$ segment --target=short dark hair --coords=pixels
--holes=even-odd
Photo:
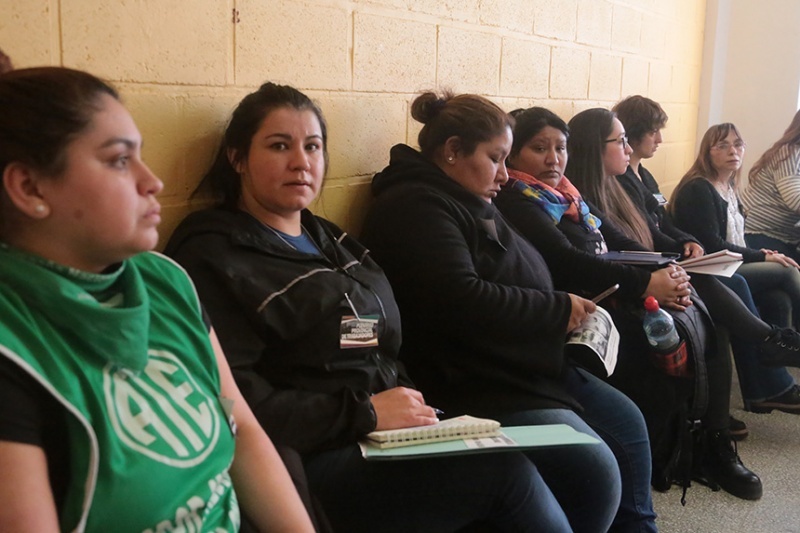
[[[208,182],[214,194],[219,197],[222,205],[228,208],[236,208],[241,195],[241,177],[235,167],[249,156],[252,139],[267,116],[273,111],[280,108],[289,108],[301,111],[308,110],[313,112],[319,121],[322,135],[324,157],[326,169],[328,162],[327,139],[327,126],[320,108],[306,95],[293,87],[267,82],[254,92],[244,97],[233,112],[225,132],[215,160],[211,167],[203,179],[203,183]]]
[[[70,142],[88,127],[94,114],[100,109],[100,96],[105,94],[119,100],[119,95],[109,84],[86,72],[60,67],[40,67],[12,70],[0,76],[0,168],[1,173],[11,162],[19,162],[29,166],[48,176],[56,176],[63,172],[66,164],[66,149]]]
[[[663,128],[668,120],[668,116],[661,106],[653,100],[643,96],[635,95],[626,98],[617,103],[612,109],[624,126],[627,136],[630,142],[637,143],[649,132]]]
[[[455,136],[460,139],[462,148],[467,156],[472,154],[479,143],[485,142],[502,133],[507,128],[513,129],[514,120],[497,105],[484,97],[472,94],[463,94],[455,96],[449,91],[444,91],[441,96],[433,92],[422,93],[412,102],[411,113],[413,118],[424,125],[418,136],[419,145],[423,155],[430,158],[438,148],[444,145],[448,138]]]

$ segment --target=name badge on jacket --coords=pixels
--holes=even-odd
[[[358,317],[350,315],[346,315],[342,317],[340,328],[340,347],[344,349],[349,348],[358,348],[363,347],[378,346],[378,323],[379,319],[378,315],[362,315]]]

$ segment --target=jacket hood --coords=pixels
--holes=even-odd
[[[173,255],[190,239],[205,234],[232,235],[232,228],[242,226],[241,219],[252,219],[255,227],[256,221],[250,215],[238,210],[230,210],[219,207],[215,207],[190,213],[175,229],[164,250],[165,255]],[[253,235],[257,234],[254,226]]]
[[[404,144],[397,144],[390,150],[390,164],[374,176],[372,183],[372,191],[374,196],[378,196],[387,190],[399,184],[406,184],[414,182],[429,183],[433,180],[442,182],[451,180],[433,163],[428,160],[418,151]]]
[[[432,188],[456,200],[468,209],[476,216],[483,218],[493,218],[495,210],[493,205],[481,199],[445,174],[438,166],[428,160],[418,151],[404,144],[397,144],[390,150],[390,163],[385,169],[374,176],[372,183],[372,192],[375,197],[387,196],[390,191],[397,194],[419,188]]]

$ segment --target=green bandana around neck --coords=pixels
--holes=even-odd
[[[67,267],[0,244],[0,279],[15,286],[21,294],[25,294],[31,308],[47,317],[86,353],[136,372],[143,370],[147,361],[149,319],[149,300],[142,278],[135,265],[127,261],[110,273],[94,274]]]

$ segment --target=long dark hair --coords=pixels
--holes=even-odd
[[[569,157],[565,173],[586,199],[595,205],[629,237],[639,242],[649,249],[653,248],[652,234],[643,215],[617,181],[615,176],[606,176],[604,168],[603,155],[607,147],[606,139],[612,133],[615,114],[607,109],[595,108],[577,113],[568,124],[571,134],[568,140],[568,151]]]
[[[248,157],[253,137],[260,127],[264,119],[273,111],[280,108],[290,108],[300,111],[308,110],[314,113],[320,123],[326,170],[328,163],[327,138],[327,126],[320,108],[306,95],[293,87],[267,82],[256,91],[244,97],[233,112],[214,162],[204,177],[198,190],[207,183],[222,206],[233,209],[237,207],[241,194],[241,177],[235,168]]]

